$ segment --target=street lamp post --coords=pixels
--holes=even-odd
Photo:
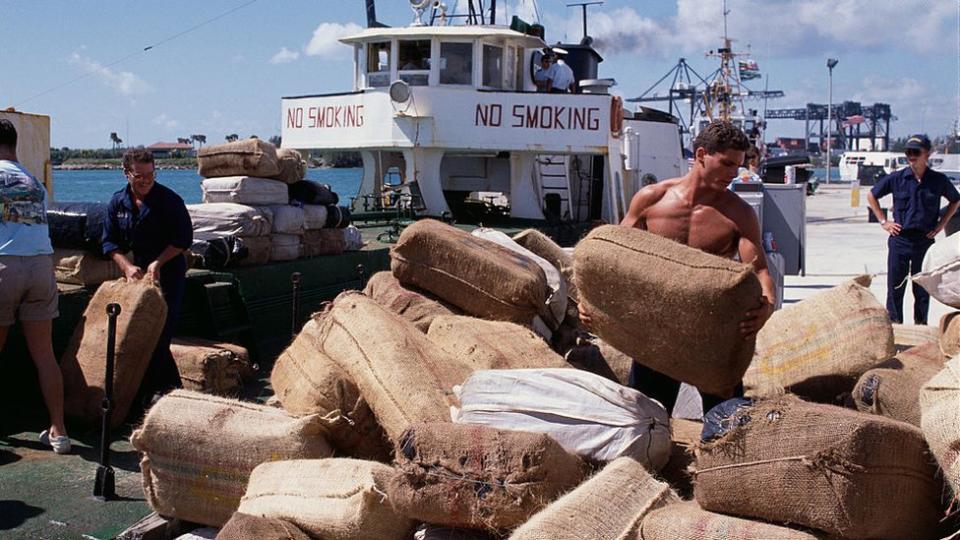
[[[832,73],[833,69],[838,63],[838,59],[832,58],[827,58],[827,65],[829,74],[828,95],[828,114],[827,137],[827,152],[826,175],[826,183],[829,184],[831,180],[831,167],[832,163],[831,159],[832,135]]]

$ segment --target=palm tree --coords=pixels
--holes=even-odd
[[[234,142],[238,141],[239,137],[238,134],[234,133],[235,134],[230,134],[225,137],[226,142]]]
[[[116,132],[111,132],[110,134],[110,138],[113,145],[112,149],[115,151],[118,145],[118,144],[122,142],[119,138]]]
[[[178,137],[177,140],[179,144],[189,144],[191,143],[191,139],[189,137],[183,138]]]
[[[199,134],[195,136],[197,141],[199,143],[200,149],[207,141],[207,136],[203,134]]]

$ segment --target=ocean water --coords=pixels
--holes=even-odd
[[[121,170],[53,170],[54,200],[60,202],[108,202],[113,193],[125,186],[126,178]],[[340,195],[341,204],[348,204],[357,193],[362,177],[362,168],[344,168],[342,169],[307,169],[307,179],[330,184],[334,192]],[[157,181],[178,193],[187,204],[201,203],[201,178],[195,170],[158,170]]]

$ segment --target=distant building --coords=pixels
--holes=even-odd
[[[803,138],[791,138],[781,137],[776,139],[776,145],[788,154],[793,153],[801,153],[805,151],[806,140]]]
[[[186,157],[194,157],[194,149],[192,145],[179,143],[167,142],[157,142],[146,147],[146,149],[151,151],[155,158]]]

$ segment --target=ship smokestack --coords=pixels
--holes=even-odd
[[[366,0],[366,6],[367,22],[368,28],[377,27],[383,26],[377,22],[376,15],[376,11],[375,0]]]

